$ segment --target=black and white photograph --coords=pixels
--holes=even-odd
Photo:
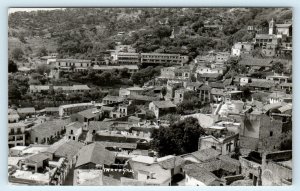
[[[7,126],[8,140],[3,142],[8,150],[8,185],[21,186],[233,186],[289,186],[293,184],[292,137],[293,89],[292,80],[293,60],[293,8],[289,7],[122,7],[43,7],[39,8],[9,7],[8,12],[8,101]]]

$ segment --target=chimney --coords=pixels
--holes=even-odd
[[[154,162],[158,162],[157,159],[156,155],[154,158]]]

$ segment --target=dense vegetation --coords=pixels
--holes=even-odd
[[[252,34],[246,32],[248,25],[263,27],[267,28],[269,19],[274,18],[278,23],[282,22],[286,19],[291,19],[292,13],[291,9],[285,8],[251,8],[247,9],[241,8],[187,8],[183,9],[179,8],[158,8],[154,9],[146,8],[85,8],[78,9],[72,8],[58,10],[30,12],[16,12],[9,15],[9,37],[13,37],[18,38],[21,43],[26,44],[27,39],[33,37],[39,37],[48,38],[57,43],[57,50],[60,54],[60,57],[68,57],[87,58],[97,56],[102,51],[113,48],[118,41],[124,44],[131,44],[136,48],[138,52],[153,52],[180,53],[193,57],[204,51],[208,51],[212,49],[221,50],[229,50],[233,43],[239,41],[248,41],[253,38]],[[221,30],[214,29],[208,30],[203,26],[208,25],[218,25],[223,26]],[[47,45],[42,51],[37,51],[37,55],[43,55],[47,49]],[[176,38],[170,38],[173,29]],[[117,35],[122,31],[125,35]],[[34,47],[29,47],[25,49],[34,49]]]
[[[160,127],[159,129],[155,129],[151,137],[153,138],[151,144],[152,148],[159,152],[159,156],[171,155],[176,154],[176,155],[188,153],[198,150],[198,143],[199,137],[205,134],[204,130],[199,124],[197,119],[193,118],[186,118],[186,119],[174,123],[169,126],[171,127]]]

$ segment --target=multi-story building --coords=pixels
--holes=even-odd
[[[65,120],[57,119],[56,120],[50,121],[45,122],[37,125],[33,127],[32,128],[30,133],[31,143],[46,144],[50,144],[55,140],[59,138],[59,137],[63,135],[66,128],[66,126],[69,122],[69,120]]]
[[[231,55],[236,56],[241,56],[242,54],[246,54],[251,52],[254,48],[254,44],[250,42],[238,42],[234,44],[231,50]]]
[[[139,69],[140,68],[136,65],[107,65],[109,66],[104,65],[100,66],[98,65],[94,65],[93,68],[94,70],[103,71],[110,71],[118,69],[117,70],[127,69],[130,74],[136,73]]]
[[[141,53],[141,63],[144,64],[176,64],[178,65],[184,63],[188,61],[188,57],[184,56],[182,56],[179,54],[170,54],[152,53]]]
[[[18,123],[9,123],[8,126],[8,144],[9,148],[17,146],[25,146],[25,124],[24,124],[20,122]]]
[[[278,37],[277,39],[277,36],[273,34],[269,35],[271,34],[256,34],[255,38],[255,42],[259,47],[263,47],[268,46],[266,45],[270,43],[277,46],[278,45],[280,41]]]
[[[82,131],[84,124],[79,122],[75,122],[68,124],[66,127],[66,137],[71,140],[78,141],[79,137],[82,133]]]
[[[71,59],[57,59],[55,62],[55,67],[62,70],[71,70],[72,68],[76,71],[82,71],[86,70],[90,67],[92,66],[91,60],[87,60]]]
[[[29,90],[32,94],[33,93],[39,92],[37,93],[45,92],[49,92],[52,88],[52,90],[56,91],[60,90],[64,92],[81,92],[90,91],[90,88],[86,85],[82,85],[64,86],[59,86],[41,85],[30,85]]]
[[[223,155],[228,155],[234,153],[238,145],[238,141],[239,135],[233,132],[229,131],[226,127],[220,126],[212,126],[208,128],[206,128],[206,132],[210,135],[204,136],[199,138],[198,146],[198,150],[204,150],[202,149],[212,148],[218,151],[219,152]]]
[[[19,122],[20,117],[15,109],[13,109],[9,108],[8,111],[8,123],[15,123]]]
[[[68,116],[75,113],[88,109],[95,107],[95,104],[91,102],[87,103],[80,103],[64,105],[59,106],[59,116],[66,116],[66,115]]]
[[[140,57],[139,53],[132,53],[124,52],[121,52],[117,53],[117,63],[121,65],[132,65],[130,64],[136,65],[140,64]]]
[[[180,88],[182,89],[179,89],[175,90],[174,99],[174,103],[176,104],[181,103],[184,99],[184,94],[189,91],[191,90]]]
[[[108,95],[102,99],[102,103],[105,105],[116,103],[120,103],[124,101],[125,99],[125,98],[117,96],[114,96]]]

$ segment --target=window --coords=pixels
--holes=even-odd
[[[210,147],[216,150],[216,146],[215,146]]]
[[[73,130],[72,131],[71,129],[70,134],[73,134]]]
[[[73,136],[73,140],[75,140],[75,136]]]
[[[69,139],[71,139],[71,136],[69,136]]]
[[[270,137],[274,136],[273,135],[273,131],[270,131]]]
[[[253,178],[253,174],[251,173],[249,173],[249,178],[252,179]]]
[[[36,144],[38,141],[38,137],[36,137],[35,140]]]

